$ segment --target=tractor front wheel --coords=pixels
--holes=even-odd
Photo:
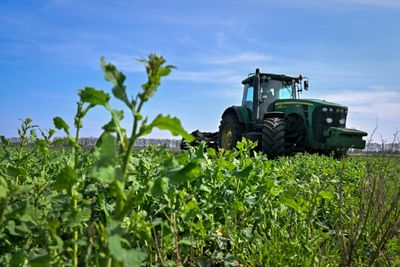
[[[221,123],[219,129],[219,138],[218,142],[220,147],[224,149],[232,149],[236,147],[236,143],[241,140],[242,134],[244,130],[244,127],[242,123],[240,123],[236,115],[234,114],[227,114],[222,118]]]
[[[262,133],[262,151],[271,159],[277,158],[285,153],[285,122],[283,118],[266,118],[264,122]]]

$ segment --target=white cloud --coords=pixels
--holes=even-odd
[[[400,88],[390,88],[380,85],[374,85],[362,90],[356,90],[338,91],[334,93],[330,92],[325,94],[314,93],[310,92],[311,97],[321,99],[346,105],[349,109],[349,114],[347,120],[347,127],[353,127],[365,131],[369,134],[367,138],[369,140],[371,137],[373,142],[380,141],[380,138],[390,141],[393,135],[400,127]]]
[[[315,95],[316,97],[330,101],[337,102],[349,106],[349,112],[359,113],[361,115],[365,117],[380,118],[393,118],[398,120],[400,125],[400,90],[390,89],[380,86],[372,86],[362,91],[363,90],[351,91],[345,91],[334,93]]]

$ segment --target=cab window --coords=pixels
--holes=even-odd
[[[253,87],[249,87],[247,90],[246,102],[253,102],[253,97],[254,91]]]
[[[243,99],[242,104],[244,106],[252,110],[253,104],[254,88],[252,86],[248,86],[244,91]]]

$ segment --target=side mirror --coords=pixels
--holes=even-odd
[[[309,86],[308,82],[306,79],[304,82],[304,89],[307,90],[308,90]]]

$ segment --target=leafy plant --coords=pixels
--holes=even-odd
[[[400,164],[398,158],[369,158],[351,157],[340,160],[325,156],[305,155],[268,160],[264,155],[252,152],[255,144],[245,139],[233,150],[216,151],[203,143],[177,155],[161,147],[150,147],[140,150],[133,150],[134,141],[157,128],[191,139],[176,118],[160,114],[150,123],[141,108],[155,93],[161,81],[173,68],[161,57],[153,54],[142,60],[146,69],[147,81],[133,98],[128,96],[124,75],[111,64],[101,59],[105,79],[112,83],[112,94],[86,86],[80,91],[73,128],[60,117],[53,118],[55,128],[63,131],[70,146],[66,148],[51,144],[54,130],[42,131],[28,119],[23,121],[19,133],[21,142],[14,146],[4,136],[0,139],[0,265],[11,266],[335,266],[352,266],[395,265],[399,263],[400,234],[399,229]],[[111,115],[95,147],[91,149],[82,148],[79,142],[85,116],[95,107],[104,108]],[[128,110],[133,122],[130,129],[123,128],[124,111],[113,108],[110,103],[112,97],[121,101]]]

